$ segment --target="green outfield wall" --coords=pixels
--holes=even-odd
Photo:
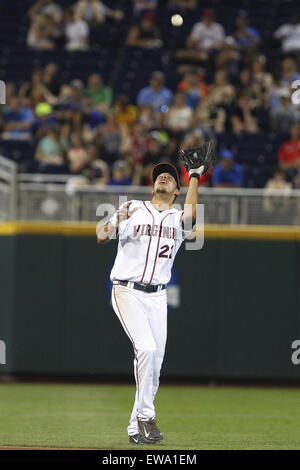
[[[166,377],[225,379],[300,380],[300,366],[291,362],[293,340],[300,339],[300,230],[284,228],[211,227],[206,227],[204,248],[199,251],[186,251],[183,244],[174,263],[174,272],[169,293],[171,304],[168,317],[168,339],[162,375]],[[116,251],[116,241],[101,246],[96,244],[94,225],[13,223],[0,226],[0,339],[6,343],[6,364],[0,364],[0,374],[35,375],[85,376],[92,379],[104,375],[132,375],[133,352],[131,345],[111,307],[109,275]]]

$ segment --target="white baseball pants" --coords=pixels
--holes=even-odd
[[[160,372],[164,356],[167,334],[167,300],[166,289],[153,293],[147,293],[119,285],[114,285],[112,291],[112,303],[114,310],[118,317],[133,346],[135,355],[134,362],[134,373],[136,384],[136,389],[135,400],[130,420],[127,429],[130,436],[138,433],[138,425],[137,418],[145,419],[147,420],[155,417],[154,401],[159,385]]]

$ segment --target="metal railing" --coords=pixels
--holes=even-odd
[[[143,200],[151,199],[151,187],[129,186],[104,186],[88,185],[75,187],[69,184],[74,178],[67,175],[16,174],[15,164],[0,156],[0,220],[37,220],[60,221],[86,221],[97,222],[101,218],[96,216],[96,210],[101,205],[105,205],[106,211],[110,212],[124,202],[124,198]],[[244,225],[287,225],[291,226],[300,225],[300,190],[291,190],[250,189],[242,188],[235,189],[213,188],[199,188],[199,203],[204,204],[204,211],[205,223],[213,224]],[[176,200],[175,207],[183,209],[187,189],[185,186]],[[106,213],[102,211],[102,217]]]
[[[18,190],[19,199],[18,210],[18,218],[23,219],[87,221],[95,221],[100,219],[96,215],[97,208],[101,205],[109,205],[117,209],[124,198],[130,199],[147,200],[151,199],[151,187],[127,186],[82,186],[70,194],[62,179],[55,184],[53,179],[49,182],[44,175],[41,182],[25,182],[26,176],[20,175]],[[290,225],[294,226],[300,224],[300,190],[279,190],[249,189],[199,188],[199,203],[204,204],[205,223],[234,225],[238,224],[253,225]],[[183,209],[187,188],[182,188],[180,196],[176,200],[176,207]]]
[[[0,156],[0,221],[13,220],[16,218],[17,212],[17,165],[10,160],[4,157]]]

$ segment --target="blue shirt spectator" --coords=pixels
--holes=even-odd
[[[292,57],[286,57],[282,60],[281,69],[281,85],[284,87],[290,87],[294,81],[299,80],[300,78],[300,74],[297,69],[297,65],[296,60]]]
[[[143,106],[150,106],[156,111],[162,110],[163,111],[167,111],[167,109],[163,110],[163,106],[168,106],[172,103],[173,97],[173,93],[167,88],[163,86],[164,78],[164,74],[160,72],[154,72],[151,74],[149,86],[144,88],[139,92],[137,100],[138,105]]]
[[[9,139],[27,139],[31,138],[31,134],[30,130],[34,117],[32,111],[28,108],[24,106],[21,106],[20,100],[17,96],[13,96],[11,100],[10,104],[4,112],[3,117],[4,131],[2,137]]]
[[[123,186],[131,185],[132,183],[132,178],[130,175],[130,171],[126,162],[122,160],[117,160],[114,164],[112,168],[112,177],[109,183],[111,185],[118,185]]]
[[[240,10],[236,18],[236,29],[233,35],[237,45],[242,48],[255,47],[261,41],[261,37],[258,31],[254,28],[248,25],[248,12],[244,10]]]
[[[125,178],[121,180],[111,179],[109,183],[111,185],[112,185],[119,186],[117,185],[123,186],[127,186],[132,184],[132,178],[130,177],[125,177]]]
[[[249,47],[253,44],[254,40],[260,40],[260,35],[255,29],[251,27],[247,27],[245,30],[245,35],[242,35],[238,37],[236,37],[236,43],[238,46],[245,47]]]
[[[212,179],[212,185],[222,187],[242,187],[244,177],[243,172],[243,168],[239,165],[233,162],[233,153],[229,150],[226,149],[221,152],[221,160],[219,164],[217,164],[213,172]]]

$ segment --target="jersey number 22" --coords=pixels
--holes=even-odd
[[[170,248],[168,245],[163,245],[159,254],[159,257],[162,258],[167,258],[171,259],[172,258],[172,254],[173,244]],[[169,255],[168,252],[168,251],[170,251]]]

